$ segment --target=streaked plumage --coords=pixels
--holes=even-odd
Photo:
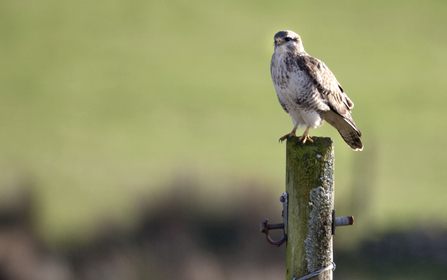
[[[323,62],[307,54],[304,50],[300,36],[292,31],[287,30],[276,33],[274,37],[275,49],[271,62],[271,75],[279,102],[285,111],[291,116],[294,126],[292,132],[280,138],[282,142],[290,136],[295,136],[297,127],[307,127],[304,133],[298,140],[303,142],[312,141],[308,134],[309,128],[316,128],[322,125],[325,120],[338,130],[345,142],[354,150],[362,150],[361,133],[356,126],[351,116],[351,110],[355,105],[344,92],[341,86],[333,74]]]

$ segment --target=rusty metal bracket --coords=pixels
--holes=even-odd
[[[337,226],[346,226],[353,225],[354,223],[354,217],[352,216],[336,217],[335,210],[334,208],[332,211],[332,223],[331,227],[332,231],[332,235],[335,235],[336,231],[335,230]]]
[[[270,224],[268,223],[268,219],[264,219],[266,220],[260,224],[260,228],[261,232],[266,234],[266,239],[270,244],[279,246],[283,244],[287,239],[287,216],[288,200],[287,193],[284,192],[282,196],[281,195],[280,200],[283,204],[283,209],[282,213],[283,219],[283,223],[275,224]],[[277,241],[272,240],[269,235],[269,230],[273,230],[274,229],[283,229],[283,235],[281,239]]]

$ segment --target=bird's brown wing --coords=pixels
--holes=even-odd
[[[316,58],[307,55],[298,56],[296,61],[300,69],[306,72],[311,78],[313,82],[323,96],[322,97],[330,102],[330,105],[334,106],[334,110],[341,115],[353,108],[354,104],[344,92],[344,91],[340,84],[337,80],[335,76],[330,70],[323,62]]]
[[[326,112],[325,120],[337,129],[348,145],[355,150],[361,150],[363,146],[360,139],[361,134],[350,114],[354,104],[346,94],[335,76],[323,62],[315,58],[308,55],[302,55],[297,57],[297,64],[301,70],[306,72],[312,80],[313,84],[316,86],[321,97],[330,108],[332,112]]]

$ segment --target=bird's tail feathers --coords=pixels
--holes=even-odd
[[[356,126],[353,120],[344,117],[330,110],[325,113],[324,119],[330,124],[337,129],[343,139],[350,148],[356,151],[360,151],[364,148],[361,139],[361,133]]]

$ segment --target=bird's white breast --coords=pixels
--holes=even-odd
[[[318,92],[309,75],[299,68],[297,64],[293,62],[291,57],[286,53],[275,53],[272,58],[272,65],[271,74],[275,89],[280,103],[285,106],[294,123],[302,127],[308,126],[315,128],[323,124],[323,119],[316,109],[314,98],[318,98]]]

